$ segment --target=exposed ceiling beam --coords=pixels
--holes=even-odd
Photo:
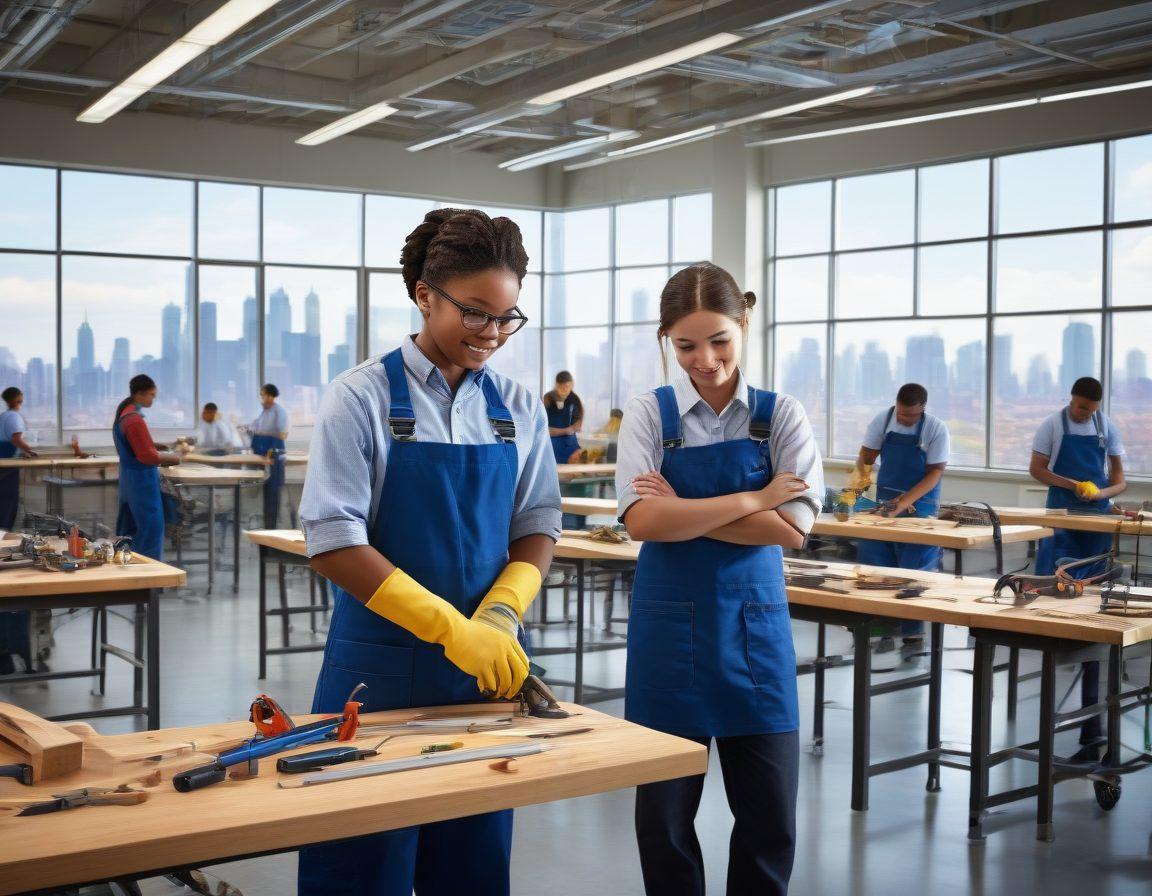
[[[23,65],[29,59],[34,59],[59,33],[68,23],[78,10],[87,4],[89,0],[50,0],[47,4],[36,8],[34,18],[27,22],[8,48],[0,50],[0,69],[11,65]]]
[[[1106,71],[1106,67],[1085,58],[1024,39],[945,19],[936,19],[930,26],[917,23],[906,23],[911,26],[927,30],[939,35],[950,36],[947,29],[953,29],[960,32],[987,38],[997,43],[1007,44],[1042,55]],[[944,26],[945,31],[940,30],[940,26]]]

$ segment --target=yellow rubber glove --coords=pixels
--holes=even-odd
[[[441,644],[448,659],[465,673],[476,678],[480,691],[500,697],[512,698],[519,690],[528,673],[529,663],[526,655],[513,634],[474,618],[466,618],[449,603],[431,592],[401,570],[397,568],[378,588],[366,605],[368,609],[400,626],[424,641]]]
[[[471,618],[494,627],[515,638],[524,614],[539,592],[542,581],[540,571],[531,563],[515,561],[508,564],[497,579]]]
[[[1100,490],[1096,484],[1088,480],[1077,482],[1076,487],[1076,495],[1082,500],[1092,500],[1098,497]]]
[[[849,477],[846,490],[853,490],[859,493],[865,492],[872,485],[871,473],[870,469],[857,465],[853,469]]]

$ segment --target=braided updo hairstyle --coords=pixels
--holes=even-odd
[[[416,302],[416,285],[420,280],[437,284],[454,276],[467,275],[497,268],[505,269],[515,274],[520,284],[527,272],[528,259],[518,225],[508,217],[492,218],[480,210],[470,209],[442,208],[428,212],[419,226],[408,235],[400,257],[403,278],[411,301]]]

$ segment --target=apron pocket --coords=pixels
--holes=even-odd
[[[364,703],[363,711],[367,712],[410,706],[412,688],[413,649],[337,639],[329,642],[323,679],[324,703],[339,702],[340,706],[330,706],[327,711],[340,711],[348,694],[362,681],[368,687],[356,698]]]
[[[762,687],[795,676],[795,658],[790,619],[787,604],[744,603],[744,615],[746,634],[746,658],[750,674],[755,686]]]
[[[655,689],[678,689],[691,687],[694,681],[693,614],[693,603],[633,599],[631,607],[631,623],[629,629],[630,674],[634,674],[639,686]]]

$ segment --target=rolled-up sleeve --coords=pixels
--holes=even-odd
[[[561,536],[561,507],[558,474],[547,430],[547,424],[543,406],[539,401],[532,400],[531,438],[526,447],[521,441],[517,448],[527,448],[527,456],[517,484],[509,535],[509,542],[531,535],[544,534],[555,540]]]
[[[321,402],[310,445],[309,460],[300,509],[300,517],[310,557],[333,550],[368,544],[368,526],[374,483],[374,447],[369,414],[361,399],[346,383],[337,380],[328,387]]]
[[[770,447],[774,472],[793,472],[807,483],[808,489],[803,495],[780,506],[777,510],[785,512],[805,534],[809,533],[822,506],[825,491],[822,458],[810,422],[802,405],[793,397],[787,396],[777,409],[771,436]]]
[[[628,508],[640,499],[633,484],[633,479],[641,474],[659,470],[662,463],[663,449],[660,440],[660,429],[656,399],[649,393],[632,398],[627,405],[621,422],[617,447],[617,464],[615,483],[618,500],[617,517],[622,521]]]

